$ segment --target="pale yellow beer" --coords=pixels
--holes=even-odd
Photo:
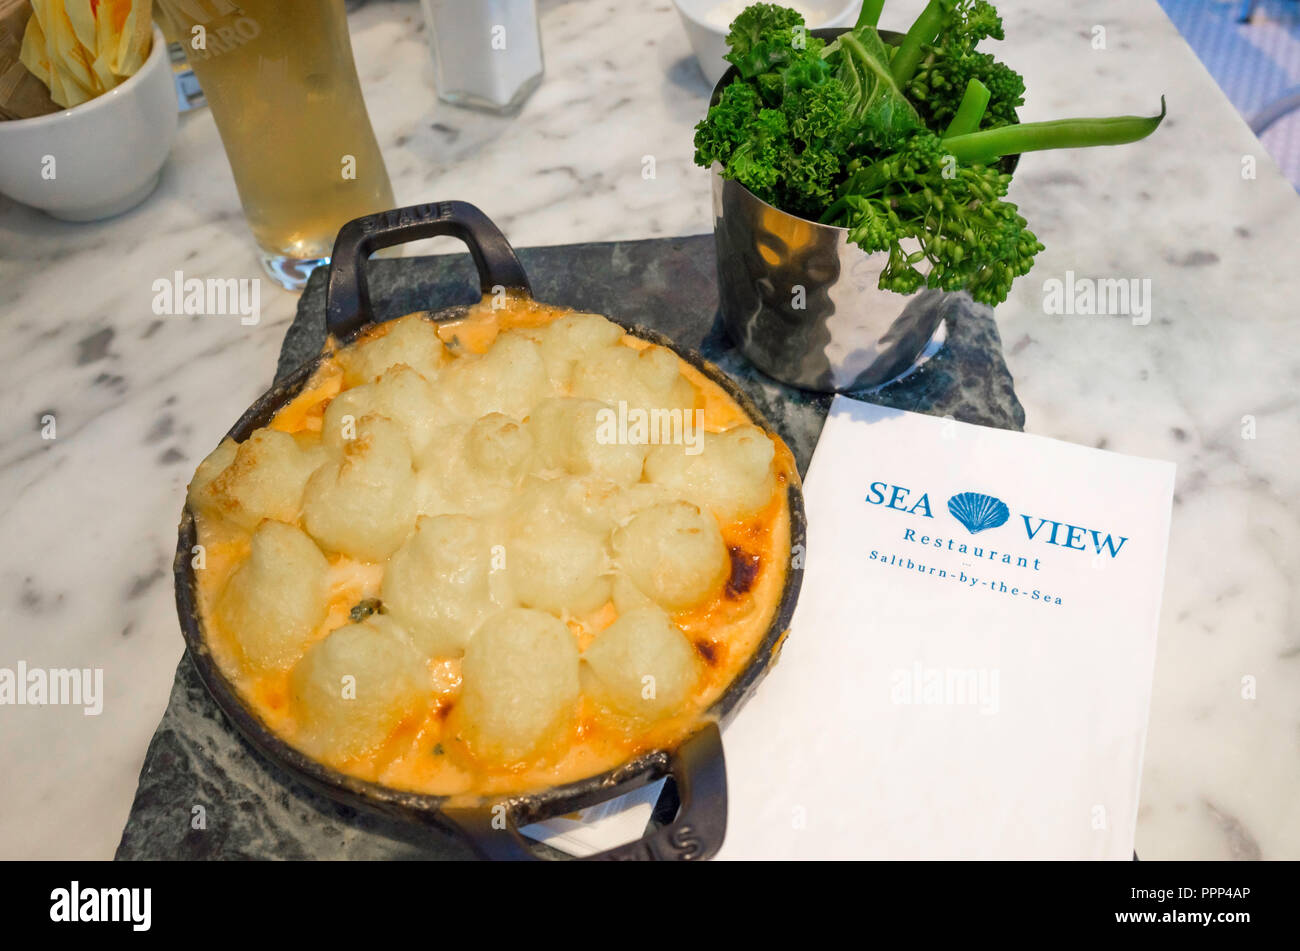
[[[327,258],[339,227],[350,219],[394,206],[390,182],[366,111],[352,55],[343,0],[158,0],[158,11],[183,46],[212,111],[234,175],[244,211],[269,271],[288,286],[300,286],[313,266]]]

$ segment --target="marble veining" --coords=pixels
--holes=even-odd
[[[1150,141],[1123,149],[1026,155],[1011,193],[1048,249],[996,316],[1028,431],[1178,463],[1179,472],[1136,845],[1144,858],[1300,858],[1297,666],[1300,661],[1300,406],[1300,343],[1294,323],[1299,295],[1300,201],[1153,0],[1095,0],[1069,5],[1000,0],[1011,41],[1004,58],[1025,74],[1030,93],[1022,118],[1152,111],[1163,91],[1171,116]],[[172,275],[254,278],[260,271],[210,113],[187,113],[158,191],[132,212],[94,225],[67,225],[0,198],[0,316],[10,353],[0,418],[0,526],[8,543],[0,557],[1,665],[104,668],[104,713],[93,718],[72,707],[0,707],[0,857],[110,857],[118,842],[147,745],[164,710],[181,650],[166,570],[186,481],[194,466],[271,378],[296,299],[263,281],[261,321],[251,328],[230,317],[159,317],[150,308],[153,280]],[[366,98],[400,203],[455,197],[481,205],[520,247],[707,233],[710,227],[708,173],[692,164],[691,130],[708,93],[671,4],[540,0],[547,78],[516,119],[488,118],[437,102],[418,3],[372,1],[352,15],[352,38]],[[1071,272],[1089,278],[1133,277],[1152,281],[1152,319],[1045,315],[1042,282]],[[919,10],[922,0],[889,0],[883,26],[899,29]],[[441,239],[414,249],[425,254],[456,249]],[[1257,161],[1257,175],[1243,178],[1243,158]],[[1093,49],[1096,26],[1105,30],[1106,49]],[[52,415],[57,438],[41,438]]]

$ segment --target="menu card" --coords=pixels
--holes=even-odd
[[[727,836],[719,858],[1080,858],[1131,859],[1174,484],[1174,465],[1038,437],[880,407],[837,397],[820,439],[804,487],[808,532],[803,589],[780,660],[724,733],[730,803]]]

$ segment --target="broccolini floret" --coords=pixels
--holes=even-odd
[[[984,39],[1002,40],[1004,36],[1002,20],[988,0],[954,0],[946,25],[933,44],[925,47],[920,65],[906,87],[906,94],[924,114],[931,128],[942,129],[953,118],[970,81],[978,80],[990,91],[990,99],[982,127],[987,128],[1013,123],[1017,120],[1016,109],[1023,104],[1025,90],[1023,77],[988,53],[976,51],[976,46]]]
[[[856,172],[847,184],[842,198],[828,213],[834,222],[849,228],[849,238],[867,252],[885,251],[891,255],[878,286],[907,295],[923,286],[949,291],[966,290],[976,300],[994,304],[1004,300],[1014,279],[1028,272],[1042,247],[1013,203],[1003,200],[1011,177],[990,166],[959,167],[953,163],[941,139],[930,132],[912,136],[897,152]],[[901,243],[911,238],[918,249],[905,253]],[[925,273],[916,266],[924,261],[930,265]]]

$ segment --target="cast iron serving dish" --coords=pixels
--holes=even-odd
[[[197,582],[191,558],[197,541],[195,519],[187,503],[180,522],[174,572],[179,619],[189,654],[212,697],[246,739],[271,761],[308,786],[347,806],[373,811],[408,824],[430,827],[465,840],[480,857],[494,859],[534,859],[539,857],[518,827],[577,811],[670,775],[674,780],[681,805],[676,817],[636,840],[591,857],[601,859],[701,859],[713,856],[723,843],[727,816],[726,774],[720,730],[753,691],[776,658],[795,606],[803,568],[789,565],[775,616],[753,656],[709,710],[704,725],[675,747],[642,754],[607,773],[533,792],[451,808],[446,797],[402,791],[345,775],[290,746],[245,705],[209,650],[198,609]],[[531,296],[527,275],[502,233],[478,208],[460,201],[406,207],[352,220],[341,229],[333,250],[327,288],[327,328],[341,346],[374,321],[363,264],[373,252],[413,240],[449,234],[468,245],[485,294],[506,291]],[[323,353],[271,388],[249,408],[228,433],[238,443],[262,426],[301,391],[324,357]],[[677,348],[658,333],[623,323],[625,331],[671,349],[724,389],[759,427],[775,432],[736,383],[697,354]],[[804,551],[806,529],[801,490],[793,481],[788,488],[791,550]],[[434,319],[454,316],[454,310],[434,315]]]

